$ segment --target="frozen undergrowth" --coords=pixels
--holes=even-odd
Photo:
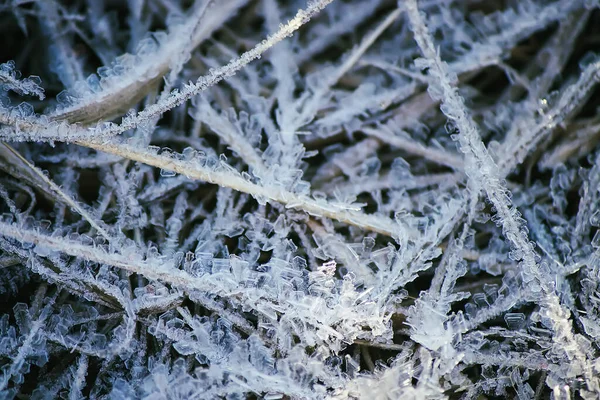
[[[600,58],[594,54],[600,40],[600,3],[587,0],[541,0],[494,2],[471,0],[192,0],[66,1],[19,0],[0,3],[0,35],[15,38],[0,49],[0,399],[216,399],[351,399],[545,399],[596,398],[600,397],[600,122],[597,112]]]

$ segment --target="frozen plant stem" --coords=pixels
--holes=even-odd
[[[189,83],[180,90],[172,92],[170,96],[148,107],[133,117],[126,119],[118,126],[106,132],[106,134],[115,135],[126,131],[135,127],[143,122],[159,115],[185,102],[195,95],[234,74],[246,65],[252,61],[259,58],[263,53],[282,40],[290,36],[297,30],[325,7],[334,0],[316,0],[309,3],[309,5],[306,9],[298,11],[295,17],[280,27],[279,31],[271,35],[253,48],[219,69],[218,70],[210,71],[208,75],[200,78],[194,83]]]
[[[73,209],[83,217],[90,225],[94,229],[107,240],[112,241],[112,238],[106,230],[100,226],[100,223],[96,221],[94,217],[89,213],[41,171],[10,146],[1,142],[0,144],[3,148],[14,155],[15,158],[33,173],[34,179],[39,180],[41,184],[48,187],[50,191],[56,195],[67,205]]]
[[[396,237],[399,233],[401,228],[398,223],[386,217],[366,214],[356,210],[349,210],[323,200],[319,201],[306,196],[301,196],[277,186],[263,186],[249,181],[230,168],[217,170],[210,169],[192,161],[187,161],[152,153],[124,143],[103,143],[88,141],[79,141],[77,144],[122,157],[186,176],[186,177],[211,183],[249,194],[259,199],[266,199],[283,204],[288,208],[301,210],[318,217],[325,217],[385,235],[391,237]]]
[[[83,259],[95,263],[112,266],[131,273],[139,274],[151,280],[166,282],[178,287],[208,291],[209,287],[199,279],[195,278],[184,272],[164,263],[158,263],[154,260],[131,259],[122,255],[113,253],[112,254],[95,247],[85,245],[71,240],[43,235],[36,231],[19,228],[14,225],[0,223],[0,235],[6,238],[14,239],[22,243],[31,243],[37,246]]]
[[[446,65],[441,59],[435,48],[420,11],[415,0],[406,0],[406,6],[416,41],[426,59],[423,66],[429,68],[429,74],[435,87],[440,90],[442,98],[442,109],[448,118],[455,123],[459,133],[455,136],[460,145],[461,151],[465,153],[466,163],[465,169],[468,177],[479,181],[491,202],[495,206],[505,234],[514,245],[521,250],[524,263],[527,268],[535,270],[536,262],[536,255],[530,243],[522,230],[522,222],[516,218],[518,212],[511,208],[510,201],[506,194],[508,190],[502,185],[501,180],[497,173],[498,169],[496,163],[489,154],[482,141],[474,122],[467,112],[463,100],[452,82]]]
[[[477,128],[455,86],[445,63],[441,59],[439,53],[434,46],[432,38],[424,21],[425,16],[419,11],[416,0],[405,0],[406,7],[415,39],[425,58],[420,66],[428,69],[428,74],[431,78],[432,92],[440,95],[444,114],[455,123],[458,133],[454,138],[459,142],[461,151],[465,153],[466,162],[465,171],[469,179],[478,181],[490,201],[494,206],[505,236],[518,251],[518,255],[521,259],[522,273],[537,280],[544,295],[543,305],[553,325],[557,342],[567,342],[573,357],[589,378],[592,372],[572,333],[566,312],[562,309],[559,298],[548,283],[551,277],[546,277],[541,274],[536,260],[537,256],[523,226],[523,222],[518,211],[512,207],[507,188],[502,183],[496,163],[490,155],[482,141]]]
[[[208,7],[206,15],[202,11],[206,1],[195,1],[195,11],[179,26],[172,31],[156,51],[141,56],[142,60],[134,67],[116,77],[102,78],[100,91],[84,98],[67,107],[60,108],[50,115],[53,120],[64,120],[72,123],[79,122],[85,124],[94,123],[118,115],[132,106],[141,98],[146,95],[148,91],[170,71],[172,61],[184,58],[183,54],[194,49],[247,2],[244,0],[218,0],[218,6]],[[181,36],[188,36],[187,40]],[[206,0],[213,3],[215,0]]]
[[[277,43],[290,36],[303,25],[309,22],[312,17],[334,0],[314,0],[305,10],[299,10],[295,16],[285,24],[275,33],[271,35],[251,49],[222,67],[211,71],[206,75],[199,78],[195,83],[191,82],[185,85],[180,89],[173,90],[168,96],[161,96],[160,100],[136,114],[125,117],[119,125],[111,124],[106,125],[100,124],[94,128],[89,129],[76,125],[62,123],[59,132],[55,131],[56,125],[51,130],[47,130],[47,122],[31,117],[26,120],[20,120],[10,116],[0,114],[0,122],[12,126],[22,134],[18,136],[5,130],[0,130],[0,136],[8,140],[60,141],[69,142],[84,139],[90,139],[97,140],[121,134],[174,108],[201,92],[234,74],[252,61],[261,57],[261,55]]]

